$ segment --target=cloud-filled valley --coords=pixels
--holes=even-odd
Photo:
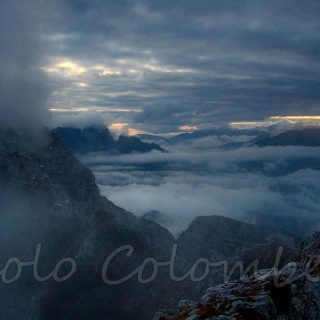
[[[319,204],[320,188],[318,184],[320,176],[320,149],[316,147],[268,147],[262,148],[245,146],[229,150],[205,147],[195,141],[186,145],[167,146],[168,153],[153,152],[148,154],[110,155],[100,153],[83,156],[81,160],[93,170],[102,193],[115,203],[139,216],[150,210],[156,210],[173,218],[174,224],[171,231],[176,234],[185,229],[196,216],[217,214],[281,229],[302,234],[309,233],[320,225],[319,212]],[[304,221],[303,225],[295,223],[298,221]]]

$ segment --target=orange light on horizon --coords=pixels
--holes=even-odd
[[[129,127],[129,124],[127,123],[113,123],[108,126],[110,130],[114,132],[118,135],[122,134],[126,134],[130,136],[146,133],[146,132],[140,129],[136,128]]]
[[[128,125],[128,123],[113,123],[109,125],[109,128],[112,132],[113,130],[116,134],[120,134],[123,133],[127,131],[126,129]]]
[[[181,131],[190,132],[191,132],[195,131],[199,128],[196,126],[182,125],[184,126],[180,126],[179,128]]]
[[[229,126],[240,129],[243,128],[243,129],[248,128],[266,127],[279,124],[289,124],[296,125],[294,124],[309,125],[320,125],[320,115],[308,116],[303,115],[305,116],[271,116],[265,120],[257,121],[247,121],[231,122],[230,121]]]
[[[145,133],[145,131],[135,128],[128,128],[127,133],[129,136],[132,136]]]
[[[301,120],[305,121],[312,120],[320,120],[320,115],[315,115],[313,116],[271,116],[270,119],[275,120]]]
[[[230,122],[229,125],[230,126],[232,127],[241,129],[242,128],[252,128],[268,126],[272,125],[274,123],[271,121],[245,121],[241,122]]]
[[[49,108],[49,111],[54,112],[58,112],[63,113],[63,112],[67,113],[80,112],[78,113],[82,112],[86,112],[90,111],[90,109],[85,107],[74,108],[70,109],[57,107],[52,107],[54,108]]]

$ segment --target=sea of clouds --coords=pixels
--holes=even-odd
[[[246,144],[234,149],[226,150],[208,142],[217,140],[217,136],[203,141],[166,146],[167,153],[153,152],[146,154],[110,155],[103,153],[89,154],[80,159],[94,172],[102,194],[118,205],[140,217],[147,211],[156,210],[171,217],[174,222],[170,230],[176,235],[185,230],[195,217],[201,215],[221,215],[301,234],[308,234],[319,227],[320,177],[319,165],[320,161],[320,148],[312,147],[270,147],[260,148]]]

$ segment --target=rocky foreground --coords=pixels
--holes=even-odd
[[[186,301],[180,301],[177,312],[160,311],[155,315],[154,320],[200,320],[211,319],[224,320],[243,319],[247,320],[254,319],[260,320],[275,319],[320,319],[320,233],[316,233],[311,240],[305,242],[300,255],[296,262],[291,262],[279,270],[274,269],[265,269],[260,271],[249,277],[244,277],[237,281],[225,283],[208,289],[200,302]]]

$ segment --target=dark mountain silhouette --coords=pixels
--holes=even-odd
[[[169,140],[168,138],[157,135],[147,134],[137,134],[137,137],[141,139],[142,140],[147,141],[151,141],[157,143],[165,143]]]
[[[255,144],[260,147],[271,146],[311,146],[313,147],[320,146],[320,128],[307,128],[305,129],[295,130],[291,130],[284,132],[272,137],[263,138],[256,141]]]
[[[94,127],[87,127],[83,129],[68,127],[58,127],[53,130],[54,135],[61,139],[68,149],[77,154],[81,154],[91,152],[105,151],[110,152],[120,153],[143,152],[149,152],[153,150],[164,151],[160,146],[154,143],[146,143],[141,141],[138,137],[132,136],[129,137],[122,135],[116,140],[105,126],[96,126]]]
[[[236,129],[225,127],[222,128],[212,129],[205,129],[197,130],[193,132],[189,132],[179,134],[169,139],[170,144],[171,143],[178,143],[190,140],[198,139],[213,136],[223,136],[221,135],[236,136],[242,135],[255,136],[262,133],[261,132],[255,129]]]
[[[134,151],[139,152],[149,152],[153,150],[158,150],[156,151],[164,152],[164,151],[160,146],[155,143],[146,143],[141,141],[138,137],[134,136],[129,136],[121,135],[116,143],[117,144],[116,149],[121,153],[130,153]]]

